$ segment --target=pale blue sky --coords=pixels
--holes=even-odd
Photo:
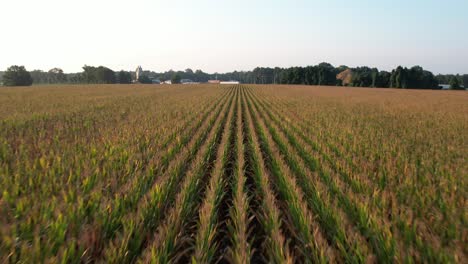
[[[373,66],[388,71],[399,65],[408,66],[419,65],[436,73],[468,73],[468,0],[380,0],[327,1],[311,0],[225,0],[170,1],[154,0],[83,0],[79,1],[47,0],[1,0],[0,21],[2,30],[0,44],[0,69],[4,70],[11,64],[25,65],[29,70],[61,67],[67,72],[80,71],[83,65],[103,65],[116,70],[124,69],[132,70],[138,65],[154,71],[193,69],[201,69],[208,72],[223,72],[235,70],[250,70],[257,66],[278,66],[283,67],[312,65],[325,61],[334,65],[363,66]]]

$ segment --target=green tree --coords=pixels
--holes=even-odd
[[[48,73],[41,70],[33,70],[28,72],[30,73],[30,74],[34,84],[45,84],[49,83],[49,78],[50,80]]]
[[[374,88],[379,86],[379,72],[377,68],[372,68],[370,73],[371,81],[371,86],[369,87],[374,87]]]
[[[90,66],[85,65],[84,67],[83,65],[83,72],[81,75],[81,77],[84,82],[91,83],[96,83],[95,68],[96,67]]]
[[[111,84],[116,83],[116,79],[115,72],[108,68],[101,66],[99,66],[96,70],[96,76],[99,84],[100,83]]]
[[[436,77],[437,80],[439,84],[448,84],[451,76],[453,75],[446,75],[438,74]]]
[[[391,73],[384,71],[380,71],[379,74],[378,81],[376,85],[377,87],[384,88],[388,88],[390,84]]]
[[[142,75],[140,76],[139,77],[138,82],[142,84],[152,84],[152,80],[146,75]]]
[[[130,72],[127,72],[122,70],[118,73],[117,78],[118,83],[123,84],[130,84],[132,81],[132,77]]]
[[[331,64],[323,62],[318,65],[318,85],[335,85],[336,83],[336,77],[337,73],[335,69]]]
[[[67,80],[67,78],[62,69],[58,68],[52,68],[54,69],[50,69],[47,74],[48,76],[48,83],[65,83]]]
[[[368,67],[356,67],[358,68],[353,68],[352,71],[351,86],[358,87],[375,87],[376,85],[378,74],[378,70],[376,69],[372,69]]]
[[[171,79],[171,83],[174,84],[179,84],[181,80],[181,78],[179,74],[175,73],[176,74],[172,75]]]
[[[304,74],[305,84],[310,85],[317,85],[318,83],[318,72],[317,67],[313,66],[307,66],[304,70]]]
[[[116,82],[116,79],[115,72],[108,68],[103,66],[96,67],[90,66],[85,65],[83,68],[82,78],[84,82],[89,83],[100,83],[111,84]]]
[[[395,88],[407,88],[408,82],[408,74],[409,70],[405,67],[404,69],[402,66],[398,66],[395,70],[392,71],[390,82],[390,87]]]
[[[465,89],[468,88],[468,74],[464,74],[462,77],[463,83]]]
[[[463,90],[465,89],[461,87],[459,81],[457,77],[453,76],[453,78],[452,76],[449,83],[450,85],[450,89],[455,90]]]
[[[3,84],[6,86],[28,86],[32,85],[33,81],[33,80],[30,74],[25,68],[24,66],[20,66],[14,65],[10,67],[9,67],[5,73],[3,75]]]

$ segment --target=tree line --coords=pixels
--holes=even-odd
[[[271,84],[269,83],[286,84],[319,85],[329,85],[359,87],[395,88],[416,89],[438,89],[440,84],[451,84],[451,87],[455,89],[461,88],[461,85],[468,86],[468,74],[449,77],[447,80],[438,78],[428,71],[419,66],[408,68],[400,66],[390,72],[384,71],[380,71],[376,68],[362,67],[351,68],[344,66],[334,67],[328,63],[322,63],[315,66],[283,68],[256,68],[253,72],[253,83]]]
[[[144,83],[152,83],[152,79],[162,82],[170,80],[174,83],[179,83],[183,78],[196,82],[204,82],[215,79],[222,81],[236,80],[242,83],[261,84],[286,84],[366,87],[420,89],[437,89],[440,84],[449,84],[452,89],[462,89],[462,86],[468,87],[468,74],[462,75],[435,75],[419,66],[408,68],[400,66],[390,72],[380,71],[376,68],[365,67],[358,67],[352,68],[345,66],[334,67],[333,65],[324,62],[314,66],[281,68],[258,67],[251,71],[237,71],[225,73],[215,73],[211,74],[198,70],[187,69],[183,71],[175,71],[171,70],[159,73],[151,71],[144,71],[137,82]],[[0,75],[3,85],[12,86],[39,84],[60,84],[70,83],[79,84],[83,83],[92,84],[113,84],[117,83],[126,84],[132,83],[135,78],[135,72],[122,70],[117,72],[103,66],[96,67],[85,65],[81,73],[65,73],[59,68],[54,68],[46,72],[38,70],[29,72],[22,66],[12,66]]]

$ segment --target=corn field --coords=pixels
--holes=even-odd
[[[0,89],[0,263],[333,263],[468,263],[468,161],[468,94],[463,92],[380,89],[357,89],[330,87],[240,85],[231,86],[195,85],[147,86],[143,85],[60,86]]]

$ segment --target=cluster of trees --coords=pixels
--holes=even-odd
[[[122,84],[130,84],[136,77],[134,72],[131,72],[122,70],[117,73],[107,67],[101,66],[97,67],[89,66],[83,66],[83,72],[77,75],[78,81],[80,83],[86,83],[109,84],[119,83]],[[143,73],[141,76],[139,76],[138,82],[145,84],[151,84],[152,80],[148,74]]]
[[[443,74],[440,74],[436,75],[436,78],[440,84],[449,84],[453,79],[457,79],[458,82],[468,84],[468,74],[461,75],[457,74],[458,75],[451,74],[441,75]]]
[[[177,73],[176,73],[172,75],[171,79],[171,83],[174,84],[179,84],[181,83],[181,79],[182,79],[180,75]]]
[[[27,71],[24,66],[11,66],[4,72],[0,72],[0,79],[4,86],[27,86],[33,83],[38,84],[59,84],[72,83],[76,84],[81,83],[112,84],[117,83],[130,84],[134,78],[134,73],[126,71],[115,72],[109,68],[102,66],[96,67],[84,65],[82,73],[64,73],[62,69],[58,68],[54,68],[48,71],[34,70],[30,72]],[[151,80],[146,76],[142,76],[140,81],[143,83],[151,83]]]
[[[335,67],[325,62],[314,66],[283,68],[258,67],[251,71],[237,71],[226,73],[215,73],[211,74],[198,70],[187,69],[183,71],[170,71],[159,73],[145,70],[138,80],[141,83],[152,83],[153,78],[163,82],[169,80],[174,84],[180,83],[181,79],[189,79],[195,82],[206,82],[213,79],[217,79],[223,81],[236,80],[242,83],[263,84],[292,84],[315,85],[331,85],[361,87],[380,87],[430,89],[437,89],[439,84],[450,84],[453,89],[459,89],[463,85],[468,88],[468,75],[435,75],[419,66],[408,68],[399,66],[391,72],[380,71],[376,68],[364,67],[350,68],[346,66]],[[131,83],[135,78],[135,72],[123,71],[116,72],[102,65],[97,67],[84,65],[82,73],[65,74],[60,68],[54,68],[46,72],[36,70],[29,73],[23,66],[12,66],[4,74],[3,85],[29,85],[33,82],[39,84],[68,83],[87,83],[110,84],[118,83],[127,84]]]
[[[211,78],[210,74],[204,73],[204,72],[200,70],[196,70],[195,72],[191,69],[187,69],[184,71],[176,71],[170,70],[166,72],[160,73],[158,73],[150,71],[146,71],[143,73],[154,79],[158,79],[162,82],[171,80],[170,81],[173,83],[177,83],[182,79],[189,79],[195,82],[207,82]]]
[[[216,79],[224,81],[235,80],[239,81],[242,83],[255,83],[255,79],[254,75],[252,71],[242,71],[240,72],[236,71],[228,73],[214,73],[212,74],[206,73],[201,70],[193,70],[189,68],[184,71],[177,71],[171,70],[164,72],[143,71],[143,73],[152,79],[156,79],[162,82],[170,80],[173,83],[177,83],[184,79],[188,79],[194,82],[207,82]]]
[[[109,84],[113,84],[117,82],[117,80],[116,75],[114,71],[106,67],[102,66],[97,67],[89,66],[85,65],[83,68],[83,73],[81,73],[82,82],[87,83]]]
[[[437,89],[440,82],[432,73],[419,66],[415,66],[411,68],[398,67],[391,72],[384,71],[380,71],[376,68],[363,67],[351,68],[344,66],[335,67],[328,63],[321,63],[315,66],[283,68],[278,68],[258,67],[251,71],[236,71],[228,73],[219,73],[209,74],[199,70],[194,71],[190,69],[183,71],[170,71],[162,73],[146,72],[151,77],[162,81],[171,80],[177,75],[184,79],[190,79],[196,82],[205,82],[211,79],[216,79],[224,81],[235,80],[245,83],[262,84],[292,84],[315,85],[331,85],[359,87],[381,87],[427,89]],[[349,80],[345,81],[337,77],[343,71],[349,71]],[[459,84],[464,83],[468,84],[468,80],[464,81],[460,80]]]
[[[432,73],[418,66],[413,67],[409,69],[401,66],[391,72],[380,71],[376,68],[363,67],[351,68],[344,66],[334,67],[328,63],[322,63],[315,66],[299,67],[285,68],[287,69],[277,68],[257,68],[253,71],[254,75],[254,83],[267,83],[316,85],[331,85],[361,87],[383,87],[404,88],[435,89],[438,87],[438,81]],[[341,78],[339,74],[343,72],[349,73]]]
[[[35,84],[47,84],[64,83],[68,82],[67,76],[65,74],[62,69],[58,68],[53,68],[46,72],[45,72],[41,70],[35,70],[30,72],[30,74]]]
[[[180,84],[182,79],[187,79],[191,80],[195,82],[207,82],[210,78],[211,75],[198,70],[194,72],[190,69],[183,71],[176,71],[170,70],[166,72],[161,73],[157,73],[152,71],[143,71],[142,78],[149,80],[150,84],[152,79],[157,80],[161,82],[170,81],[174,84]],[[139,82],[141,83],[145,83],[145,81],[140,79]]]
[[[6,72],[2,74],[2,79],[3,85],[8,86],[28,86],[32,85],[33,81],[33,80],[30,73],[26,70],[24,66],[20,66],[14,65],[10,67],[9,67]]]
[[[133,77],[132,79],[132,74],[129,72],[128,72],[121,70],[122,71],[118,72],[116,79],[117,82],[123,84],[128,84],[132,83]]]
[[[455,75],[451,74],[443,75],[440,74],[436,76],[437,79],[439,84],[448,84],[456,89],[456,87],[460,88],[462,83],[465,88],[468,88],[468,74],[460,75],[459,74]]]
[[[353,69],[350,69],[351,77],[350,81],[349,86],[360,87],[390,87],[390,81],[392,74],[386,71],[380,71],[376,68],[362,67],[358,67]],[[346,85],[343,82],[342,85]]]
[[[338,71],[335,67],[328,63],[322,63],[316,66],[298,67],[287,68],[285,69],[273,69],[273,72],[277,75],[272,77],[277,82],[281,84],[295,84],[318,85],[338,85],[339,83],[336,78]],[[266,77],[262,74],[260,80],[267,80],[271,78]],[[259,72],[265,73],[265,70]]]
[[[390,79],[390,83],[389,87],[400,88],[405,88],[428,89],[434,89],[438,88],[438,82],[434,75],[431,72],[423,70],[423,68],[419,66],[415,66],[409,69],[400,66],[396,68],[398,69],[393,70]]]

